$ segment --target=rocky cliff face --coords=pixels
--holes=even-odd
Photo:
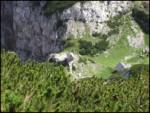
[[[1,46],[2,48],[11,49],[11,50],[14,49],[16,44],[15,45],[16,40],[14,34],[15,36],[13,29],[13,7],[12,3],[13,5],[12,1],[4,1],[2,2],[1,3]]]
[[[92,35],[94,33],[108,33],[109,29],[106,23],[110,18],[120,14],[129,10],[131,6],[131,2],[127,1],[96,1],[78,2],[69,8],[66,9],[61,12],[54,13],[48,17],[43,15],[43,6],[47,3],[42,1],[41,1],[39,6],[33,6],[32,2],[28,1],[19,1],[9,2],[5,1],[7,2],[2,2],[1,12],[2,16],[1,34],[2,38],[1,39],[3,47],[11,49],[15,49],[20,56],[23,61],[29,58],[40,60],[44,60],[49,53],[58,52],[63,49],[63,45],[61,43],[62,38],[66,38],[70,36],[74,36],[76,38],[81,38],[83,34],[87,32]]]

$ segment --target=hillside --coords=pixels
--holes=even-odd
[[[75,1],[2,1],[1,4],[1,82],[1,111],[30,111],[43,112],[47,111],[56,112],[74,112],[97,112],[145,112],[149,111],[149,29],[149,1],[81,1],[83,2]]]

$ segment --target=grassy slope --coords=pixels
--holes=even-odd
[[[111,74],[112,70],[118,63],[122,61],[125,62],[133,64],[144,63],[149,64],[149,60],[148,57],[142,57],[144,58],[139,57],[139,55],[141,51],[141,49],[137,49],[130,47],[127,40],[127,36],[129,35],[133,35],[137,34],[130,28],[134,25],[131,22],[131,18],[129,15],[125,15],[119,20],[124,22],[123,25],[120,26],[119,29],[120,30],[118,35],[115,36],[119,37],[119,41],[113,46],[108,50],[107,49],[108,54],[106,53],[99,54],[93,57],[91,56],[86,55],[84,56],[80,56],[87,59],[92,59],[95,63],[96,61],[97,68],[96,72],[94,69],[94,71],[89,68],[91,67],[84,67],[87,68],[87,70],[91,70],[92,71],[88,74],[92,74],[98,76],[96,77],[108,78]],[[63,51],[72,51],[78,53],[79,49],[78,39],[73,39],[69,41],[73,43],[74,43],[75,46],[69,47],[71,48],[67,48]],[[83,40],[90,41],[94,44],[94,43],[99,41],[100,39],[92,37],[87,34],[83,36]],[[149,35],[145,35],[145,42],[146,42],[145,46],[147,46],[148,45]],[[140,32],[142,31],[139,26],[135,23],[134,22],[137,31]],[[131,56],[131,58],[126,61],[124,61],[124,58],[127,56]],[[86,72],[86,69],[85,70]]]
[[[127,37],[129,33],[128,28],[129,23],[124,23],[124,25],[120,27],[120,31],[119,35],[118,35],[120,39],[115,45],[115,46],[108,50],[109,56],[108,54],[106,58],[106,55],[103,54],[98,57],[95,58],[96,62],[100,65],[103,65],[100,67],[102,67],[101,71],[98,72],[97,76],[101,77],[106,78],[109,76],[110,76],[111,72],[111,69],[119,63],[124,57],[129,55],[134,51],[128,44],[126,37]]]
[[[145,42],[146,46],[149,46],[149,35],[147,34],[145,34]]]
[[[100,79],[94,78],[87,79],[81,80],[76,83],[71,83],[65,76],[66,74],[63,67],[56,66],[53,64],[47,62],[39,63],[31,61],[25,64],[21,64],[17,56],[11,53],[6,52],[2,52],[1,57],[1,71],[2,69],[1,78],[1,111],[48,111],[77,111],[93,111],[108,112],[112,111],[116,112],[121,111],[129,111],[138,112],[149,111],[149,70],[146,74],[142,73],[138,73],[139,76],[136,76],[127,80],[122,80],[111,82],[105,85],[105,81]],[[88,56],[81,56],[83,57],[93,59],[99,67],[96,73],[96,76],[106,78],[108,77],[110,73],[112,68],[126,56],[135,53],[135,57],[128,60],[128,62],[133,63],[149,63],[147,56],[143,59],[137,57],[138,51],[128,46],[126,38],[130,31],[128,24],[125,24],[122,31],[120,36],[121,38],[117,44],[108,51],[109,53],[107,57],[103,54],[94,57]],[[78,52],[78,43],[75,47],[69,48],[65,51],[73,50]],[[86,40],[90,40],[94,43],[97,39],[94,40],[86,36]],[[147,37],[146,40],[150,40]],[[90,70],[90,68],[87,69]]]

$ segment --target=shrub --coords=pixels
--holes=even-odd
[[[109,37],[110,36],[116,34],[120,33],[119,32],[119,28],[116,28],[111,30],[108,32]]]
[[[93,47],[92,42],[84,40],[79,40],[79,50],[80,48],[79,53],[82,55],[92,55],[93,53]]]
[[[91,44],[93,43],[88,41],[82,40],[79,41],[80,47],[79,53],[82,55],[92,55],[92,56],[98,53],[102,53],[104,51],[108,48],[109,43],[110,42],[106,41],[106,39],[103,39],[103,40],[96,43],[94,44],[96,45]]]
[[[87,48],[87,49],[92,47],[92,42],[84,40],[79,40],[80,48]]]
[[[32,61],[29,61],[23,64],[19,60],[19,59],[14,53],[2,51],[1,58],[2,63],[1,68],[2,72],[1,73],[1,112],[8,112],[12,111],[19,112],[50,112],[58,112],[62,111],[69,112],[78,112],[76,111],[86,112],[90,111],[93,112],[95,111],[102,112],[148,112],[149,110],[149,66],[141,64],[135,65],[131,68],[133,74],[139,74],[139,69],[142,73],[140,76],[144,79],[139,80],[134,77],[131,79],[126,80],[120,79],[115,81],[108,84],[104,84],[105,80],[96,77],[81,79],[77,81],[70,81],[66,72],[63,66],[59,65],[59,66],[48,62],[44,62],[40,63]]]
[[[69,41],[64,41],[64,48],[69,48],[74,46],[75,45],[73,41],[72,43],[71,39],[70,41],[68,40]]]
[[[149,74],[149,64],[135,64],[137,65],[133,65],[130,70],[130,71],[133,76],[137,76],[142,74],[147,75]]]
[[[6,107],[6,111],[16,112],[14,111],[16,111],[16,107],[17,109],[22,103],[21,99],[22,101],[22,99],[20,95],[14,94],[16,93],[11,90],[6,90],[5,93],[5,99],[6,97],[5,102],[8,106]]]
[[[108,48],[109,42],[105,40],[101,40],[103,41],[99,41],[99,42],[95,44],[95,47],[100,53],[104,51]]]
[[[81,63],[87,64],[87,59],[82,57],[80,57],[78,62]]]
[[[111,20],[107,21],[107,25],[113,30],[110,30],[109,34],[108,32],[108,36],[115,34],[118,34],[119,32],[119,27],[124,24],[122,23],[125,22],[121,20],[121,18],[124,13],[122,14],[121,14],[112,18]]]
[[[105,39],[109,36],[108,35],[99,33],[93,33],[92,35],[93,37],[97,37],[101,39]]]
[[[92,59],[88,58],[88,62],[89,61],[92,63],[97,63]]]

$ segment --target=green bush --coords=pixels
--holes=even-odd
[[[95,44],[95,47],[100,53],[106,50],[107,48],[108,50],[109,42],[105,40],[101,40],[103,41],[99,41],[99,42]]]
[[[137,77],[133,77],[127,80],[120,79],[116,81],[110,82],[103,84],[107,81],[95,77],[89,78],[81,79],[77,81],[73,81],[71,82],[66,72],[64,67],[60,65],[55,65],[52,63],[46,62],[40,63],[33,61],[28,61],[22,64],[16,54],[11,52],[1,51],[1,112],[8,112],[12,111],[17,112],[61,112],[65,111],[66,112],[78,112],[76,111],[85,112],[92,112],[96,111],[101,112],[149,112],[149,69],[148,65],[143,65],[133,66],[131,69],[135,75],[137,74],[143,79],[141,80],[137,79]],[[133,71],[135,70],[141,70],[140,73]]]
[[[81,57],[80,57],[78,62],[81,63],[87,64],[87,58]]]
[[[99,33],[93,33],[92,36],[95,37],[102,39],[107,39],[108,35]]]
[[[108,33],[109,36],[116,34],[119,34],[119,28],[115,28],[115,29],[110,30]]]
[[[106,39],[104,39],[96,43],[95,44],[94,46],[92,43],[93,42],[82,40],[79,41],[80,48],[79,53],[82,55],[92,55],[92,56],[98,53],[101,53],[107,49],[108,49],[109,43],[110,42],[106,41]]]
[[[93,50],[94,50],[92,42],[84,40],[79,40],[79,50],[80,48],[79,53],[82,55],[93,55]]]
[[[92,47],[92,42],[84,40],[79,40],[80,46],[80,48],[87,48],[87,49]]]
[[[92,63],[96,63],[93,59],[89,58],[88,57],[88,61],[90,61]]]
[[[64,48],[68,48],[76,46],[75,45],[75,43],[73,41],[69,40],[65,41],[64,42]]]
[[[114,34],[118,34],[119,32],[119,28],[122,24],[123,26],[124,21],[121,19],[122,17],[126,12],[125,12],[121,13],[121,14],[114,17],[108,21],[107,20],[107,25],[112,29],[108,32],[108,36],[110,36]]]
[[[10,90],[6,90],[5,92],[5,96],[6,100],[5,98],[6,107],[6,111],[9,112],[9,111],[14,112],[16,111],[16,107],[17,109],[22,103],[21,99],[22,101],[22,97],[20,95],[16,94],[15,93],[14,91]]]
[[[114,17],[108,21],[107,20],[107,24],[110,28],[114,29],[122,25],[123,23],[124,22],[120,19],[122,18],[123,14],[119,14],[121,15],[118,15]]]
[[[149,65],[147,64],[135,64],[137,65],[133,65],[130,70],[131,70],[131,74],[134,76],[137,76],[142,74],[147,75],[149,74]]]

